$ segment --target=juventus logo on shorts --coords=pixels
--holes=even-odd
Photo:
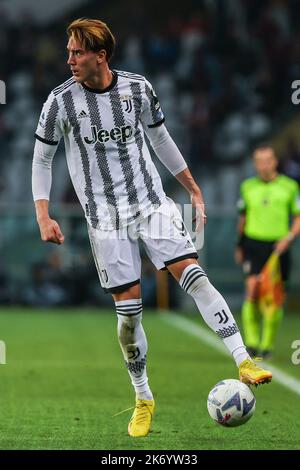
[[[108,282],[108,278],[107,271],[104,269],[100,269],[100,276],[102,280],[103,283],[107,283]]]
[[[177,230],[179,230],[181,236],[184,237],[186,236],[187,232],[183,221],[174,219],[173,222],[173,223]]]
[[[132,110],[132,97],[130,96],[122,96],[121,98],[122,102],[124,105],[124,111],[128,113],[130,113]]]

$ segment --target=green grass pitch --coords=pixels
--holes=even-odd
[[[144,312],[144,323],[149,345],[149,361],[148,372],[157,405],[152,431],[147,438],[133,439],[127,435],[127,425],[132,411],[114,417],[113,415],[134,404],[134,395],[116,337],[116,317],[113,310],[104,312],[86,309],[80,312],[72,310],[61,311],[0,309],[0,338],[6,342],[7,365],[0,365],[1,382],[0,407],[0,449],[65,449],[132,450],[136,449],[157,450],[234,449],[300,449],[300,418],[299,395],[274,382],[256,389],[257,406],[255,414],[247,424],[238,428],[224,428],[214,423],[209,417],[206,407],[206,398],[211,387],[219,380],[225,378],[237,378],[237,370],[232,360],[203,344],[197,339],[165,323],[160,315],[150,311]],[[274,364],[290,375],[299,379],[300,367],[291,363],[291,341],[300,338],[300,316],[290,315],[284,319]],[[198,316],[192,321],[201,321]]]

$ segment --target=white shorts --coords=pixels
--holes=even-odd
[[[106,292],[116,293],[121,292],[136,284],[140,283],[141,273],[141,260],[138,239],[142,241],[147,255],[158,270],[165,269],[168,265],[184,259],[193,258],[199,258],[196,249],[190,235],[186,229],[180,213],[173,201],[169,197],[163,204],[145,219],[122,229],[107,231],[95,229],[88,225],[89,236],[93,254],[101,285]]]

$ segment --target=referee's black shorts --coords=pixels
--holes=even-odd
[[[270,255],[274,250],[275,245],[276,241],[261,241],[257,240],[244,236],[241,245],[244,255],[243,270],[246,275],[259,274]],[[280,257],[281,271],[283,280],[287,281],[289,277],[291,265],[290,252],[286,250]]]

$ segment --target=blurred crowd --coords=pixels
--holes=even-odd
[[[8,88],[8,105],[0,117],[0,146],[6,163],[1,168],[0,198],[16,201],[32,199],[27,181],[17,187],[12,183],[18,171],[28,176],[33,144],[33,135],[40,109],[50,90],[68,78],[70,74],[66,64],[66,24],[75,17],[83,15],[101,17],[110,24],[117,38],[118,46],[112,65],[115,69],[122,69],[144,74],[154,83],[167,118],[167,125],[193,171],[206,175],[220,173],[228,167],[233,175],[240,175],[239,166],[249,156],[249,152],[255,143],[272,136],[285,118],[295,110],[290,98],[292,81],[300,77],[300,24],[296,0],[196,0],[189,0],[176,7],[173,2],[151,2],[147,5],[136,0],[121,1],[102,2],[100,15],[99,2],[91,1],[54,24],[38,26],[25,11],[22,24],[11,24],[3,19],[0,35],[0,62],[3,76]],[[62,177],[56,198],[69,201],[69,190]],[[300,163],[292,148],[291,156],[286,155],[289,171]],[[233,202],[235,185],[230,185],[232,196],[225,203]],[[219,199],[212,202],[222,203],[223,199],[219,194]],[[214,198],[210,191],[207,198]]]
[[[300,77],[300,20],[297,0],[188,0],[181,2],[153,0],[147,4],[138,0],[118,1],[88,1],[70,13],[64,14],[53,24],[37,24],[29,12],[24,11],[21,24],[9,21],[3,12],[0,33],[0,57],[1,77],[7,84],[7,105],[1,108],[0,125],[1,166],[0,173],[0,202],[31,202],[31,163],[34,140],[33,136],[42,104],[51,90],[70,76],[66,61],[66,26],[72,19],[82,16],[101,18],[109,24],[117,39],[117,49],[111,67],[146,75],[155,87],[166,117],[166,124],[192,170],[199,178],[208,205],[231,206],[236,202],[240,180],[249,174],[251,164],[249,157],[254,144],[270,138],[280,131],[282,125],[297,112],[297,107],[291,104],[291,83]],[[55,164],[55,185],[52,197],[55,202],[76,203],[76,196],[71,188],[63,155],[63,149],[61,145]],[[300,162],[299,143],[292,137],[281,156],[281,170],[300,181]],[[38,282],[43,273],[41,266],[36,266],[33,278]],[[172,190],[171,176],[161,169],[166,185]]]

